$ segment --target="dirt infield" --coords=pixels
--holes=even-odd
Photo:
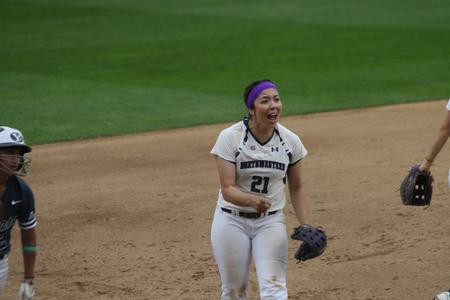
[[[73,142],[35,146],[31,156],[33,160],[33,173],[27,178],[37,198],[39,245],[36,279],[38,299],[70,300],[91,299],[219,299],[219,279],[210,245],[210,227],[218,189],[218,180],[214,162],[208,153],[220,130],[229,124],[217,125]],[[304,181],[310,200],[311,223],[325,227],[330,239],[326,253],[319,258],[300,265],[295,263],[293,256],[297,243],[289,243],[288,284],[290,299],[315,300],[332,300],[431,299],[437,292],[450,287],[450,237],[450,207],[447,175],[450,165],[450,145],[442,150],[433,169],[435,191],[432,204],[428,209],[401,206],[398,191],[399,183],[411,165],[423,158],[445,115],[445,101],[429,102],[283,118],[280,122],[300,135],[310,153],[304,162]],[[17,228],[15,227],[6,299],[14,299],[22,271]],[[258,299],[256,277],[252,271],[249,299]],[[297,225],[290,204],[286,209],[288,230]]]

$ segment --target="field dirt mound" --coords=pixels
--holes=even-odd
[[[219,278],[210,244],[210,228],[219,185],[215,163],[209,152],[218,134],[227,124],[216,125],[36,146],[31,154],[33,170],[27,180],[34,190],[37,204],[39,247],[36,275],[37,299],[219,299]],[[432,204],[428,209],[402,206],[399,196],[399,184],[411,165],[422,160],[435,137],[446,112],[446,101],[438,101],[288,117],[282,118],[281,122],[300,136],[310,153],[303,162],[304,182],[310,201],[310,222],[325,227],[329,236],[329,246],[322,257],[297,265],[293,256],[298,243],[289,241],[288,284],[290,299],[315,300],[335,300],[430,299],[439,291],[450,288],[450,237],[450,193],[446,178],[450,165],[450,145],[443,149],[432,168],[435,190]],[[6,299],[15,299],[22,272],[19,233],[15,225]],[[251,271],[250,299],[259,299],[255,273]],[[286,208],[288,231],[297,225],[290,203]]]

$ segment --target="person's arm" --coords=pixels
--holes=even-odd
[[[308,199],[302,184],[301,169],[301,162],[297,162],[297,163],[289,167],[287,174],[288,182],[288,186],[291,200],[296,216],[300,224],[308,224]]]
[[[420,166],[420,170],[425,171],[429,171],[431,167],[434,160],[437,156],[443,147],[446,143],[450,135],[450,111],[448,111],[446,116],[442,125],[438,133],[437,137],[431,147],[427,155]]]
[[[21,236],[23,253],[24,271],[24,279],[30,279],[34,278],[34,271],[36,256],[37,244],[37,239],[36,228],[30,229],[21,229]]]
[[[270,203],[265,197],[244,192],[240,190],[235,186],[236,170],[236,166],[232,163],[217,156],[215,156],[216,163],[219,174],[219,176],[222,194],[226,201],[230,202],[236,205],[241,206],[253,207],[259,212],[265,213],[270,207]]]

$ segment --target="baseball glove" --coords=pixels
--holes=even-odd
[[[420,171],[419,166],[420,165],[416,165],[411,168],[409,172],[403,180],[400,186],[400,194],[402,202],[405,205],[421,206],[430,205],[432,197],[432,186],[433,178],[430,172]]]
[[[294,233],[291,235],[291,239],[303,241],[299,248],[295,253],[295,257],[299,262],[314,258],[322,254],[327,246],[327,237],[324,231],[321,227],[316,227],[307,224],[303,224],[294,229]]]

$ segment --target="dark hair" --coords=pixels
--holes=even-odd
[[[247,98],[252,89],[257,85],[262,82],[267,81],[273,83],[271,80],[267,79],[263,79],[261,80],[257,80],[249,84],[245,89],[243,97],[244,103],[247,107]]]

